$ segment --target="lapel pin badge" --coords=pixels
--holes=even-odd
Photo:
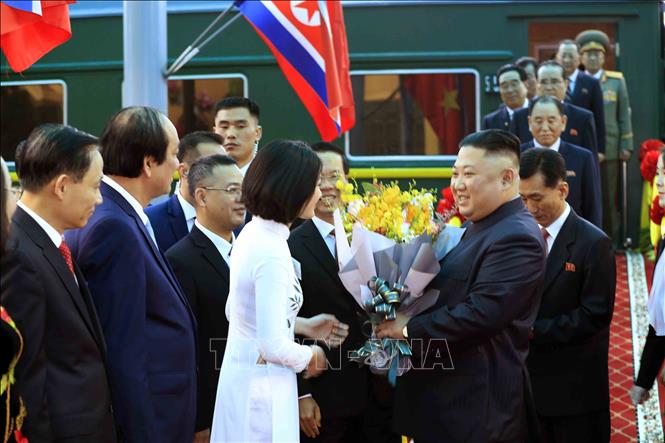
[[[570,131],[570,135],[572,136],[576,136],[578,135],[578,131],[574,128],[571,128]]]
[[[566,262],[565,265],[565,271],[572,272],[576,272],[576,268],[574,264],[569,262]]]

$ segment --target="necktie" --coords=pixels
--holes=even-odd
[[[543,238],[547,244],[547,240],[550,236],[546,228],[541,228],[541,231]]]
[[[569,78],[565,96],[566,95],[565,99],[568,101],[570,101],[572,96],[572,82]]]
[[[70,271],[73,275],[75,275],[71,251],[66,243],[63,238],[59,247],[59,251],[66,263]]]

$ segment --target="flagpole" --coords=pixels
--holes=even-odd
[[[220,33],[232,23],[239,18],[241,14],[238,14],[223,25],[209,37],[199,45],[199,43],[209,31],[215,27],[231,10],[235,5],[236,2],[233,3],[217,16],[215,20],[196,38],[192,44],[188,45],[186,49],[182,52],[165,72],[164,77],[174,74],[200,52],[200,51],[209,41]]]

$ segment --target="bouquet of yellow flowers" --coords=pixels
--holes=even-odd
[[[438,261],[460,241],[463,229],[444,224],[434,211],[435,192],[427,189],[416,190],[412,182],[407,190],[402,190],[396,182],[385,185],[375,180],[371,183],[363,183],[363,194],[359,192],[357,185],[340,180],[336,185],[345,208],[336,210],[334,216],[339,276],[344,286],[368,313],[373,329],[372,335],[361,348],[355,351],[352,359],[362,364],[368,364],[373,373],[387,374],[390,382],[394,384],[397,376],[402,374],[410,368],[411,349],[406,341],[391,339],[378,340],[374,333],[374,326],[382,321],[394,319],[397,312],[410,316],[417,315],[434,304],[438,296],[438,290],[426,288],[440,270]]]

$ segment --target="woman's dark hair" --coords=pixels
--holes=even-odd
[[[133,178],[139,177],[143,166],[144,158],[149,156],[154,158],[161,165],[165,159],[168,146],[168,138],[164,125],[166,117],[157,110],[149,107],[139,106],[125,108],[114,114],[106,125],[101,137],[101,152],[104,163],[104,174]]]
[[[321,169],[321,162],[317,155],[305,142],[289,140],[274,140],[258,151],[244,178],[242,186],[243,200],[248,211],[252,214],[262,218],[285,224],[291,223],[297,218],[305,204],[312,196],[319,180]]]
[[[7,182],[11,182],[10,177],[6,177],[5,167],[0,167],[0,257],[4,255],[6,242],[9,234],[10,222],[8,215],[7,204],[8,195],[11,191],[7,186]]]
[[[538,173],[543,174],[545,186],[549,188],[555,188],[560,181],[566,181],[567,175],[565,161],[562,155],[553,149],[543,148],[530,148],[521,154],[519,175],[521,179],[527,179]]]
[[[54,178],[62,174],[70,174],[76,182],[80,181],[88,170],[92,160],[89,154],[91,149],[96,149],[99,143],[97,138],[70,126],[58,124],[43,124],[32,130],[27,139],[19,144],[16,151],[16,171],[24,190],[30,192],[37,192]]]

